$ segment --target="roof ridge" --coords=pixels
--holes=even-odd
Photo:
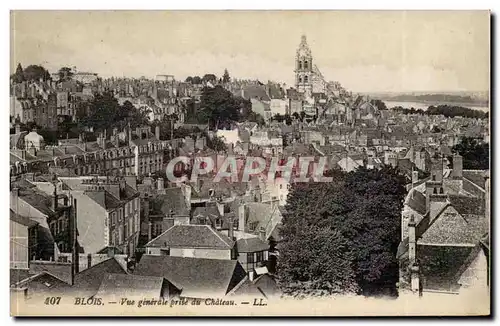
[[[153,239],[149,241],[149,242],[144,245],[145,247],[154,241],[159,238],[167,232],[174,228],[175,226],[179,226],[178,225],[174,225],[172,226]]]
[[[216,236],[228,246],[231,247],[231,244],[228,243],[220,236],[218,231],[213,229],[211,226],[207,225],[202,225],[208,227]],[[230,240],[232,241],[231,238]]]

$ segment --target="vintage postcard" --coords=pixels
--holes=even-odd
[[[174,11],[11,11],[10,110],[10,308],[12,316],[485,316],[490,315],[490,11]]]

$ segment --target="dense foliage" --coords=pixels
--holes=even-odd
[[[122,129],[130,123],[131,129],[148,123],[147,112],[143,112],[134,107],[128,100],[121,107],[112,92],[103,92],[105,93],[95,95],[89,106],[89,115],[82,118],[81,125],[85,127],[92,127],[94,131],[99,131],[110,130],[114,128]]]
[[[387,108],[386,103],[381,100],[377,99],[373,99],[369,102],[373,105],[378,109],[381,110],[387,110]]]
[[[397,295],[396,282],[398,282],[398,265],[396,257],[397,247],[400,241],[400,217],[405,190],[405,179],[390,167],[385,167],[380,170],[370,170],[362,168],[350,173],[345,173],[337,170],[330,172],[334,179],[333,183],[311,183],[295,184],[289,194],[287,208],[288,214],[283,218],[282,239],[279,246],[280,256],[277,267],[279,285],[285,294],[296,296],[316,294],[321,295],[344,293],[356,293],[366,295]]]
[[[452,148],[452,152],[460,154],[463,158],[463,169],[480,170],[485,170],[489,169],[489,160],[490,156],[489,149],[489,144],[470,137],[463,137],[460,142]]]
[[[488,119],[488,113],[477,110],[467,108],[459,106],[442,105],[434,106],[430,105],[427,110],[411,108],[407,109],[400,106],[394,107],[391,109],[400,113],[407,114],[435,115],[443,115],[446,117],[457,117],[459,116],[467,118]]]
[[[212,87],[205,87],[202,93],[200,105],[201,109],[195,113],[197,122],[203,124],[208,123],[211,129],[217,129],[229,127],[233,122],[250,121],[259,123],[263,123],[263,118],[252,111],[250,101],[238,96],[233,96],[233,94],[219,85]]]
[[[22,64],[18,64],[16,71],[11,77],[14,82],[19,83],[25,81],[38,81],[42,80],[45,81],[51,79],[50,74],[43,66],[37,65],[30,65],[23,69],[21,65]]]

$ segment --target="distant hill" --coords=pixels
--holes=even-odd
[[[469,93],[461,92],[455,93],[386,93],[372,93],[370,95],[376,98],[388,101],[414,102],[435,103],[449,103],[466,104],[480,106],[488,106],[489,102],[487,92],[471,92]]]

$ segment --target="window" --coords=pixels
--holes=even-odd
[[[252,264],[250,263],[254,263],[254,253],[247,253],[247,263]]]
[[[308,81],[308,76],[304,76],[304,82],[307,83]]]
[[[304,69],[308,69],[308,62],[307,59],[304,63]]]
[[[434,175],[432,175],[432,181],[436,181],[436,176]]]
[[[302,77],[299,76],[299,80],[298,78],[299,83],[302,83]]]
[[[437,188],[434,188],[433,190],[433,194],[437,194],[438,192],[437,193]]]
[[[256,255],[256,262],[260,262],[264,261],[264,255],[262,251],[261,252],[257,252]]]

